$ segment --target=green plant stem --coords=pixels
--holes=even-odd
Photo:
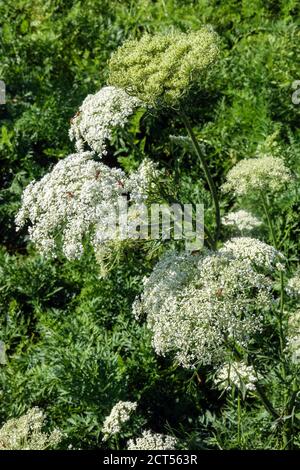
[[[185,126],[193,145],[195,151],[201,163],[207,182],[209,186],[215,209],[215,216],[216,224],[214,242],[214,247],[216,248],[218,240],[219,240],[221,223],[220,212],[219,200],[218,198],[217,189],[210,173],[208,166],[202,154],[201,149],[198,142],[188,118],[182,109],[179,114]]]
[[[286,385],[286,378],[287,374],[286,367],[284,352],[285,345],[285,341],[283,325],[284,305],[284,275],[282,271],[280,271],[280,304],[278,316],[279,332],[280,352],[281,368],[281,372],[284,383],[284,413],[286,412],[288,399]],[[261,196],[263,208],[267,219],[270,235],[275,249],[278,249],[278,246],[275,232],[273,223],[270,215],[269,208],[268,200],[263,192],[261,192]],[[284,448],[288,448],[289,444],[288,436],[289,432],[285,423],[284,422],[283,429],[283,436]]]
[[[276,419],[280,419],[280,415],[279,414],[275,409],[270,401],[266,396],[262,390],[258,383],[255,384],[256,392],[257,394],[265,408],[272,416],[272,417]]]
[[[238,391],[238,395],[237,400],[238,400],[237,407],[237,423],[238,441],[238,445],[240,449],[241,447],[241,405],[240,398],[240,394]]]
[[[282,270],[280,273],[280,300],[279,317],[278,315],[280,333],[279,338],[280,336],[280,352],[282,356],[284,353],[284,338],[283,323],[284,301],[284,276]],[[263,193],[261,193],[263,206],[264,210],[268,223],[270,233],[273,245],[278,250],[278,246],[275,233],[273,224],[270,216],[267,199]],[[284,379],[286,374],[284,372]]]
[[[279,318],[280,338],[280,351],[283,355],[284,347],[284,342],[283,321],[284,299],[284,277],[283,272],[280,272],[280,304],[279,315],[278,320]],[[277,242],[274,228],[272,220],[269,211],[268,202],[264,194],[261,192],[262,201],[264,210],[268,223],[270,233],[273,245],[278,250],[278,246]]]
[[[270,216],[267,198],[266,198],[265,194],[261,191],[261,195],[263,207],[267,220],[270,234],[272,241],[273,245],[277,250],[277,242],[273,224],[272,220]]]
[[[214,249],[214,241],[212,235],[211,236],[210,232],[207,227],[204,226],[204,230],[207,240],[208,246],[209,244],[209,248]]]

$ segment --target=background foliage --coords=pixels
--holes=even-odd
[[[19,206],[21,193],[28,182],[43,175],[52,165],[72,151],[68,136],[69,121],[87,94],[95,92],[106,82],[108,57],[127,37],[138,37],[146,31],[153,32],[176,28],[186,31],[208,23],[214,26],[222,41],[222,57],[193,103],[192,115],[194,125],[213,174],[221,184],[228,169],[241,158],[252,156],[260,148],[285,156],[295,175],[300,171],[300,106],[294,105],[291,99],[293,81],[299,78],[299,3],[295,0],[276,1],[160,0],[111,1],[99,0],[8,0],[0,2],[0,77],[7,85],[7,104],[0,106],[0,157],[1,161],[0,226],[1,241],[0,262],[0,338],[7,346],[8,364],[0,369],[0,421],[19,415],[33,405],[45,409],[51,423],[66,432],[67,436],[62,445],[89,448],[102,447],[101,424],[117,400],[139,400],[139,411],[154,431],[165,432],[165,424],[189,448],[277,448],[276,432],[270,432],[270,419],[261,407],[248,405],[243,411],[243,441],[237,433],[234,407],[220,399],[194,373],[174,368],[170,361],[154,356],[148,331],[131,317],[131,304],[140,287],[141,278],[150,270],[159,252],[155,248],[148,254],[141,248],[133,251],[129,248],[116,256],[113,268],[103,277],[92,253],[87,252],[81,261],[43,260],[27,242],[25,233],[16,234],[13,218]],[[126,169],[136,165],[146,154],[178,175],[179,197],[202,201],[205,196],[199,178],[200,169],[189,147],[169,138],[170,132],[174,135],[186,135],[181,125],[172,115],[145,117],[141,114],[136,117],[127,133],[115,140],[109,151],[107,162],[113,166],[118,161]],[[299,214],[300,205],[299,192],[296,183],[288,195],[273,201],[275,228],[281,233],[282,245],[292,264],[298,262],[300,225]],[[226,200],[223,209],[233,206],[233,200]]]

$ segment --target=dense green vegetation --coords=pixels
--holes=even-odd
[[[107,62],[112,52],[127,38],[138,38],[145,32],[164,32],[173,28],[184,31],[197,30],[204,24],[212,24],[221,39],[221,57],[204,82],[202,91],[193,96],[191,114],[195,133],[199,138],[212,174],[219,184],[224,182],[226,173],[239,159],[252,157],[258,150],[283,157],[296,178],[288,191],[272,199],[271,210],[279,249],[287,255],[290,273],[294,271],[299,261],[300,209],[299,179],[300,169],[300,106],[292,103],[292,83],[299,78],[300,4],[295,0],[281,1],[151,0],[121,1],[91,0],[33,0],[0,0],[0,78],[6,82],[8,103],[0,106],[0,228],[1,240],[0,263],[0,338],[6,345],[7,364],[0,366],[0,422],[20,415],[35,405],[46,411],[51,427],[56,426],[66,434],[61,447],[103,448],[101,429],[104,418],[118,400],[138,401],[138,418],[154,431],[174,434],[180,441],[182,448],[274,449],[283,447],[279,426],[260,403],[250,399],[241,406],[237,425],[237,397],[233,394],[228,400],[209,384],[209,371],[204,368],[196,373],[175,366],[170,358],[157,357],[151,345],[151,335],[144,324],[133,319],[131,308],[133,300],[142,289],[141,278],[150,272],[162,249],[158,246],[127,247],[114,254],[108,272],[103,272],[92,251],[86,251],[82,259],[70,262],[61,257],[54,260],[43,259],[28,241],[26,230],[16,233],[14,221],[24,187],[32,180],[40,178],[60,159],[74,150],[68,136],[69,122],[86,95],[100,89],[108,75]],[[178,195],[181,199],[209,202],[207,188],[201,179],[201,169],[190,147],[169,136],[187,134],[182,124],[169,110],[159,115],[137,115],[128,129],[114,139],[105,162],[112,166],[118,164],[126,170],[135,167],[146,154],[179,178]],[[280,402],[280,381],[276,370],[269,378],[269,391],[275,404]],[[263,344],[261,361],[268,361],[264,355],[268,346],[276,356],[277,339],[270,344]],[[229,196],[222,201],[222,213],[233,207],[236,202]],[[208,208],[205,216],[210,227],[213,215]],[[121,435],[119,445],[123,447],[127,435]],[[272,243],[265,229],[265,241]],[[292,444],[299,447],[299,438]]]

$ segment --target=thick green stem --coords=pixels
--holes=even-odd
[[[265,408],[271,415],[272,417],[276,419],[280,419],[280,415],[277,412],[268,398],[267,398],[262,389],[259,385],[258,383],[255,384],[256,392],[257,394]]]
[[[215,248],[219,239],[221,223],[219,201],[217,191],[217,189],[212,178],[207,164],[202,154],[201,149],[198,142],[188,118],[185,113],[181,109],[180,116],[185,126],[193,145],[195,151],[201,163],[207,182],[209,186],[212,198],[214,203],[216,224],[214,242],[214,246]]]
[[[280,333],[279,338],[280,336],[280,349],[281,355],[283,355],[284,349],[284,338],[283,323],[284,301],[284,276],[282,270],[280,273],[280,287],[281,285],[280,294],[280,305],[278,318],[279,322]],[[276,249],[278,249],[278,246],[275,233],[274,227],[270,216],[267,199],[263,193],[261,193],[263,206],[264,210],[268,223],[270,233],[273,244]]]
[[[286,386],[286,379],[287,375],[285,357],[284,351],[285,347],[285,340],[283,324],[284,308],[284,301],[285,297],[284,288],[284,275],[282,271],[280,271],[280,303],[278,316],[279,334],[280,349],[281,371],[282,376],[284,383],[284,397],[283,402],[284,413],[287,411],[288,397]],[[270,215],[268,202],[266,197],[262,191],[261,193],[261,197],[264,210],[268,224],[270,234],[273,244],[274,248],[278,249],[278,246],[275,232],[273,223]],[[285,423],[283,426],[283,436],[284,448],[288,448],[289,444],[288,434],[290,434]]]
[[[238,445],[240,449],[241,447],[241,408],[240,395],[238,392],[238,396],[237,401],[238,399],[237,408],[237,425],[238,441]]]
[[[204,226],[204,230],[209,248],[214,249],[214,246],[215,244],[213,239],[212,236],[207,228],[207,227]]]
[[[280,273],[280,287],[281,285],[280,294],[280,306],[278,320],[279,320],[280,336],[279,334],[280,340],[280,351],[283,355],[284,347],[284,341],[283,322],[284,300],[284,276],[282,270]],[[264,194],[261,192],[262,201],[264,210],[268,223],[270,234],[274,247],[278,250],[278,246],[277,242],[274,228],[272,220],[269,211],[268,202]]]

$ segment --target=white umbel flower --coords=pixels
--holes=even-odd
[[[162,171],[158,169],[158,165],[149,159],[147,157],[140,165],[137,170],[133,172],[129,175],[128,182],[128,186],[130,193],[130,199],[137,203],[141,203],[147,200],[148,195],[151,190],[155,190],[156,184],[158,180],[162,174]]]
[[[78,151],[83,151],[86,144],[101,156],[107,153],[106,147],[107,141],[111,140],[113,128],[123,127],[136,108],[142,104],[140,100],[127,94],[124,90],[116,88],[112,86],[106,86],[94,95],[88,95],[85,99],[80,107],[78,112],[71,121],[71,126],[69,132],[70,139],[75,141],[75,146]]]
[[[148,279],[144,283],[144,289],[140,298],[134,303],[134,312],[136,316],[146,315],[148,326],[153,334],[153,345],[156,352],[161,355],[172,353],[178,363],[187,368],[192,368],[199,364],[212,364],[224,362],[228,346],[232,341],[243,346],[248,346],[253,337],[262,330],[265,312],[270,310],[273,300],[271,289],[271,282],[267,276],[258,272],[248,259],[236,258],[220,252],[195,256],[186,254],[169,253],[157,265]]]
[[[226,215],[222,219],[222,224],[228,227],[234,231],[240,232],[241,234],[248,233],[252,231],[261,226],[262,222],[257,218],[247,211],[243,210],[237,210],[239,211],[232,212]]]
[[[299,297],[300,295],[300,271],[293,276],[293,277],[288,280],[286,290],[288,294],[289,295],[293,297]]]
[[[166,435],[157,433],[154,433],[150,431],[143,431],[142,436],[138,438],[129,440],[128,443],[127,450],[176,450],[177,439],[171,436]]]
[[[288,324],[287,337],[287,350],[290,354],[291,360],[294,364],[300,364],[300,308],[294,312],[292,312],[289,318]]]
[[[23,193],[22,206],[16,218],[16,226],[21,228],[28,219],[32,224],[29,228],[30,239],[36,244],[42,254],[55,255],[55,250],[60,242],[63,246],[63,251],[68,260],[80,257],[83,251],[83,238],[90,235],[95,246],[106,237],[105,227],[109,226],[109,217],[117,203],[118,197],[122,195],[125,184],[125,173],[119,169],[112,169],[101,163],[93,160],[90,152],[83,153],[73,154],[58,162],[50,173],[46,174],[40,181],[30,183]]]
[[[284,264],[285,256],[273,247],[257,239],[249,237],[237,237],[228,240],[220,250],[220,253],[229,255],[239,259],[247,259],[254,265],[267,271],[272,272],[276,270],[283,271],[285,268]]]
[[[55,429],[49,434],[42,432],[45,420],[45,416],[42,410],[36,407],[31,409],[24,415],[19,418],[11,419],[4,424],[0,430],[0,450],[45,450],[57,446],[62,439],[63,435],[59,430]]]
[[[85,241],[90,241],[95,250],[100,249],[103,243],[112,240],[124,239],[119,224],[119,215],[123,202],[130,198],[130,204],[146,201],[151,188],[155,184],[154,178],[158,177],[155,165],[148,160],[128,177],[121,169],[111,168],[93,159],[94,154],[90,152],[81,152],[70,155],[56,164],[50,173],[46,174],[40,181],[30,183],[25,190],[22,197],[22,205],[16,217],[16,224],[18,230],[29,220],[30,224],[29,231],[30,239],[35,243],[41,254],[53,256],[61,249],[68,259],[76,259],[82,255]]]
[[[191,281],[198,271],[197,267],[200,256],[192,256],[187,253],[179,253],[175,251],[169,251],[162,256],[150,276],[143,279],[144,290],[140,297],[135,299],[133,306],[133,314],[137,320],[144,313],[159,311],[161,307],[165,304],[167,298],[171,300],[171,298],[176,297],[177,293],[186,285]]]
[[[260,191],[264,192],[267,191],[275,192],[281,190],[283,186],[291,180],[291,174],[289,170],[285,165],[284,161],[280,158],[266,155],[258,158],[243,159],[238,163],[228,172],[225,184],[223,186],[223,191],[232,191],[237,196],[242,196]]]
[[[136,410],[137,406],[137,402],[123,401],[119,401],[112,409],[110,414],[105,418],[102,429],[102,433],[104,434],[103,441],[107,440],[112,436],[117,434],[121,431],[124,424],[129,421],[132,413]]]
[[[230,389],[234,386],[240,389],[246,388],[246,390],[253,391],[255,390],[255,385],[258,379],[255,373],[253,366],[248,366],[243,362],[232,362],[234,363],[224,364],[217,372],[215,383],[222,388],[226,389]]]

